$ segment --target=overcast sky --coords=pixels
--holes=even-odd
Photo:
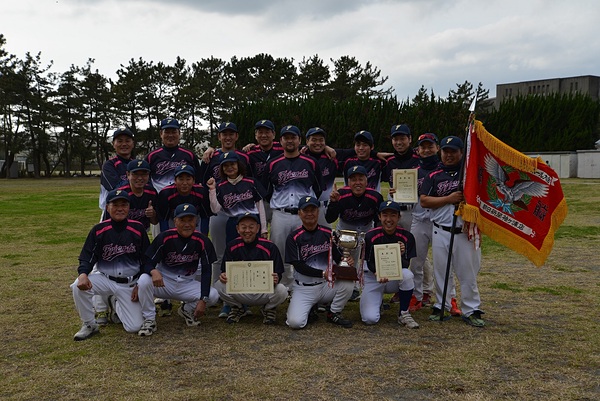
[[[600,1],[594,0],[231,0],[0,0],[0,31],[7,40],[6,51],[23,59],[26,52],[41,52],[43,61],[54,61],[53,72],[65,72],[71,64],[83,66],[88,58],[96,59],[94,66],[104,75],[114,78],[116,70],[132,58],[173,64],[178,55],[190,63],[212,56],[228,61],[233,56],[241,57],[267,53],[275,57],[293,58],[295,63],[316,54],[330,64],[329,59],[347,55],[356,57],[363,65],[368,61],[380,68],[399,98],[414,97],[422,85],[443,96],[466,80],[476,85],[479,81],[495,96],[496,84],[529,80],[584,75],[600,75]]]

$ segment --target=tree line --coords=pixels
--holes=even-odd
[[[205,144],[216,145],[216,129],[221,121],[234,121],[240,129],[240,143],[254,142],[253,126],[258,119],[270,119],[279,127],[291,123],[305,130],[318,125],[328,133],[327,142],[334,147],[350,147],[355,132],[365,129],[373,133],[377,149],[390,150],[389,131],[392,124],[408,123],[414,133],[435,132],[438,136],[463,135],[472,97],[477,96],[477,116],[495,136],[522,151],[569,150],[592,145],[598,132],[599,103],[581,95],[518,98],[504,103],[496,110],[492,108],[488,90],[479,83],[477,87],[466,81],[442,97],[422,87],[414,97],[399,98],[391,87],[385,87],[389,77],[369,62],[362,64],[353,56],[344,56],[326,62],[317,55],[302,59],[296,64],[293,59],[273,57],[267,54],[239,58],[234,55],[228,62],[211,56],[191,63],[178,57],[173,65],[157,62],[131,59],[116,71],[116,79],[107,78],[94,68],[94,59],[89,59],[84,66],[73,66],[63,73],[52,71],[52,63],[43,61],[41,54],[26,53],[23,59],[5,52],[6,38],[0,33],[0,158],[5,160],[0,177],[5,177],[17,154],[26,154],[35,177],[50,176],[57,171],[67,176],[97,168],[111,153],[110,137],[114,128],[128,126],[136,134],[136,152],[142,155],[159,145],[158,123],[168,115],[177,118],[183,125],[183,146],[200,151]]]

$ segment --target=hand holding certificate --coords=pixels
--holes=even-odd
[[[374,245],[376,273],[378,279],[398,280],[402,280],[403,277],[402,272],[402,259],[401,261],[402,253],[401,248],[399,243],[394,243],[390,244],[382,244]]]
[[[228,261],[226,264],[226,272],[227,278],[226,289],[229,294],[247,294],[270,293],[274,293],[273,265],[273,261]]]
[[[418,202],[418,174],[417,169],[393,169],[393,188],[395,188],[395,192],[393,195],[393,201],[401,203],[414,203]]]

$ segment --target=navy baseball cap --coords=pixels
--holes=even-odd
[[[280,132],[280,136],[284,136],[286,133],[290,133],[300,137],[301,135],[299,128],[293,125],[287,125],[283,127]]]
[[[421,143],[426,142],[431,142],[437,144],[439,143],[438,139],[436,135],[432,133],[427,133],[420,135],[418,138],[418,145],[421,145]]]
[[[258,215],[253,213],[247,212],[243,214],[238,216],[237,220],[237,224],[239,224],[242,220],[246,218],[250,218],[254,220],[256,223],[260,224],[260,219]]]
[[[323,136],[324,137],[326,137],[326,134],[324,130],[319,127],[313,127],[308,130],[305,136],[307,138],[312,135],[319,134]]]
[[[229,151],[231,152],[226,152],[221,154],[219,157],[219,165],[220,165],[224,164],[222,163],[239,161],[239,157],[237,153],[234,151]]]
[[[351,176],[355,174],[362,174],[366,176],[367,176],[367,171],[363,166],[357,165],[352,167],[351,167],[347,170],[347,174],[346,174],[348,178]]]
[[[391,128],[391,136],[393,137],[397,135],[402,135],[411,136],[411,132],[407,124],[399,124],[397,125],[393,125]]]
[[[385,201],[380,204],[379,208],[379,212],[381,212],[385,210],[390,210],[397,211],[399,214],[401,211],[401,206],[399,203],[392,201]]]
[[[107,195],[106,202],[107,204],[119,199],[123,199],[128,201],[129,202],[130,202],[130,198],[128,192],[120,189],[115,189],[117,190],[110,191]]]
[[[456,136],[449,136],[442,139],[440,145],[441,149],[449,148],[462,150],[464,147],[463,141],[458,137]]]
[[[362,130],[355,134],[354,139],[356,141],[360,140],[364,142],[366,142],[372,145],[374,144],[374,140],[372,135],[370,132]]]
[[[130,172],[134,172],[143,170],[148,172],[152,170],[151,169],[150,166],[148,162],[144,160],[133,160],[128,163],[127,167],[127,171]]]
[[[316,198],[312,196],[306,196],[301,198],[298,204],[298,209],[303,209],[307,207],[312,205],[313,206],[319,207],[320,203],[317,198]]]
[[[182,165],[178,167],[177,167],[175,171],[174,176],[176,177],[182,174],[188,174],[192,176],[193,177],[195,177],[195,170],[192,166],[188,165]]]
[[[175,128],[179,129],[181,127],[179,122],[176,119],[172,118],[165,118],[167,119],[163,119],[160,123],[160,129],[162,130],[168,128]]]
[[[261,120],[255,123],[255,129],[261,128],[262,127],[275,131],[275,127],[273,123],[269,120]]]
[[[134,134],[133,133],[129,128],[125,127],[123,127],[116,129],[113,133],[113,140],[115,140],[118,136],[123,135],[125,135],[131,137],[132,139],[134,138]]]
[[[229,130],[236,132],[236,133],[239,132],[235,123],[229,122],[224,122],[219,125],[218,132],[220,133],[224,131]]]
[[[186,216],[197,216],[197,211],[195,207],[191,204],[185,203],[177,206],[174,212],[174,217],[176,218],[180,218]]]

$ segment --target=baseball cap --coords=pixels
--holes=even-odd
[[[178,218],[186,216],[195,216],[197,215],[197,211],[195,207],[191,204],[187,203],[185,203],[177,206],[174,212],[174,218]]]
[[[248,212],[238,216],[237,220],[237,224],[239,224],[242,220],[246,218],[250,218],[254,220],[256,223],[260,224],[260,220],[259,215]]]
[[[349,177],[355,174],[362,174],[366,176],[367,176],[367,170],[362,166],[358,165],[350,167],[347,171],[347,177]]]
[[[226,152],[221,154],[219,157],[219,165],[222,165],[223,163],[230,162],[239,161],[239,157],[235,151],[229,151],[231,152]]]
[[[372,146],[374,144],[374,140],[372,135],[370,132],[362,130],[355,134],[354,139],[355,141],[360,140],[368,143]]]
[[[107,204],[119,199],[123,199],[128,201],[129,202],[130,202],[130,198],[127,191],[116,189],[117,190],[110,191],[107,195],[106,202]]]
[[[126,127],[122,127],[117,129],[113,132],[113,140],[117,138],[120,135],[125,135],[131,137],[133,140],[134,136],[134,135],[130,129]]]
[[[235,132],[239,132],[237,128],[236,124],[235,124],[231,122],[223,122],[219,125],[218,132],[220,133],[227,130],[231,130]]]
[[[172,118],[165,118],[167,119],[163,119],[160,123],[160,129],[173,128],[180,128],[180,124],[176,119]]]
[[[195,177],[195,170],[192,166],[188,165],[182,165],[178,167],[177,167],[175,171],[174,176],[176,177],[182,174],[188,174],[192,176],[193,177]]]
[[[130,172],[134,172],[143,170],[146,171],[152,171],[148,162],[144,160],[133,160],[128,163],[127,167],[127,171]]]
[[[391,136],[393,137],[397,135],[404,135],[411,136],[411,132],[407,124],[399,124],[397,125],[393,125],[391,128]]]
[[[262,127],[267,128],[273,131],[275,131],[275,128],[273,123],[269,120],[261,120],[255,123],[255,129],[260,128]]]
[[[464,146],[462,141],[459,137],[453,136],[450,136],[443,138],[440,143],[440,145],[441,149],[448,148],[454,149],[458,149],[462,150]]]
[[[297,136],[301,136],[301,134],[299,128],[293,125],[287,125],[283,127],[280,132],[280,136],[284,136],[286,133],[290,133],[295,135]]]
[[[399,203],[392,201],[385,201],[380,204],[379,208],[379,212],[381,212],[385,210],[391,210],[396,211],[400,213],[401,211],[401,207]]]
[[[306,196],[301,198],[298,204],[298,209],[303,209],[307,207],[312,205],[313,206],[319,207],[320,206],[320,202],[315,197],[311,196]]]
[[[308,130],[305,136],[307,138],[312,135],[319,134],[323,135],[323,137],[326,137],[326,134],[324,130],[319,127],[313,127]]]
[[[436,135],[432,133],[424,133],[426,134],[421,134],[418,138],[418,145],[419,145],[424,142],[431,142],[437,144],[439,143],[438,139]]]

